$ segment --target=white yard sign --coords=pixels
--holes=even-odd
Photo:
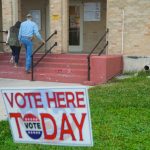
[[[12,133],[15,142],[24,143],[47,144],[54,145],[79,146],[92,146],[93,144],[92,131],[91,126],[90,111],[89,104],[88,93],[87,89],[83,87],[75,87],[71,88],[44,88],[38,89],[40,88],[34,89],[5,89],[1,91],[6,108],[8,115]]]

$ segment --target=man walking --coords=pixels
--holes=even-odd
[[[19,31],[19,35],[18,37],[20,42],[25,46],[26,52],[26,73],[30,73],[31,65],[31,58],[33,46],[33,42],[32,42],[34,35],[43,43],[45,44],[45,42],[42,38],[38,30],[38,27],[35,22],[32,21],[32,16],[33,15],[29,14],[25,17],[27,17],[27,20],[21,23],[21,26]]]

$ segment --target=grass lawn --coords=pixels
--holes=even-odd
[[[121,80],[114,80],[110,83],[92,88],[89,91],[90,102],[92,122],[93,134],[94,143],[94,147],[87,148],[87,147],[81,148],[83,147],[71,147],[49,146],[39,145],[17,144],[13,143],[12,137],[9,128],[8,122],[4,121],[0,122],[0,150],[89,150],[93,149],[98,150],[98,149],[105,150],[150,150],[150,79],[146,78],[146,74],[142,73],[135,77],[127,79]]]

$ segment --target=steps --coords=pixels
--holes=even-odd
[[[87,81],[87,55],[85,54],[48,54],[37,66],[35,69],[34,76],[34,80],[39,81],[59,82],[70,83],[82,83],[85,81]],[[31,74],[26,74],[25,71],[25,54],[21,54],[20,57],[19,62],[19,66],[18,68],[14,68],[12,64],[9,61],[11,54],[9,53],[0,53],[0,78],[8,78],[26,80],[30,80],[31,78]],[[34,62],[40,58],[41,54],[36,54],[34,58]]]

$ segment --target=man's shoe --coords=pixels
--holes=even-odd
[[[29,74],[32,72],[30,70],[26,70],[26,73]]]
[[[11,56],[9,63],[10,61],[10,63],[14,63],[14,56]]]
[[[14,67],[17,68],[18,66],[17,62],[16,64],[15,62]]]

